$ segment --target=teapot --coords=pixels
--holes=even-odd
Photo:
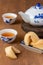
[[[34,26],[43,26],[43,6],[39,3],[38,3],[34,6],[33,6],[26,10],[26,12],[23,12],[21,11],[17,13],[21,16],[25,23],[28,23]]]

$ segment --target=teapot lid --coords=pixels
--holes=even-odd
[[[30,17],[34,17],[36,15],[41,15],[39,14],[43,15],[43,6],[39,3],[35,4],[37,5],[31,7],[27,10],[26,10],[25,14],[29,15]]]
[[[43,9],[43,6],[39,3],[37,3],[35,7],[37,9]]]

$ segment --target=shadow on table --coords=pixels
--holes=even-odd
[[[23,37],[18,36],[14,41],[9,44],[13,44],[11,43],[15,44],[19,42],[20,43],[22,39],[23,41]]]
[[[19,24],[23,22],[23,20],[21,19],[16,19],[16,21],[11,25],[18,24]]]

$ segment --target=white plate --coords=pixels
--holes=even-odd
[[[32,51],[37,53],[41,53],[39,54],[43,53],[43,50],[30,46],[25,45],[23,41],[21,41],[20,45],[27,49],[27,50]]]

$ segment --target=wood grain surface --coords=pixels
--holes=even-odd
[[[23,11],[24,11],[33,5],[34,5],[39,2],[42,4],[43,4],[43,0],[0,0],[0,30],[7,28],[12,28],[17,30],[18,31],[18,35],[15,41],[10,44],[8,44],[0,40],[0,65],[43,65],[43,54],[39,54],[29,51],[25,49],[21,46],[20,45],[20,41],[23,40],[25,33],[22,29],[21,26],[22,21],[23,22],[21,18],[18,14],[18,12],[22,10]],[[5,47],[9,46],[12,45],[16,47],[21,50],[21,53],[16,60],[12,60],[5,56],[5,50],[4,52]],[[9,25],[4,23],[2,19],[2,14],[7,12],[12,12],[17,14],[18,16],[15,24]]]

